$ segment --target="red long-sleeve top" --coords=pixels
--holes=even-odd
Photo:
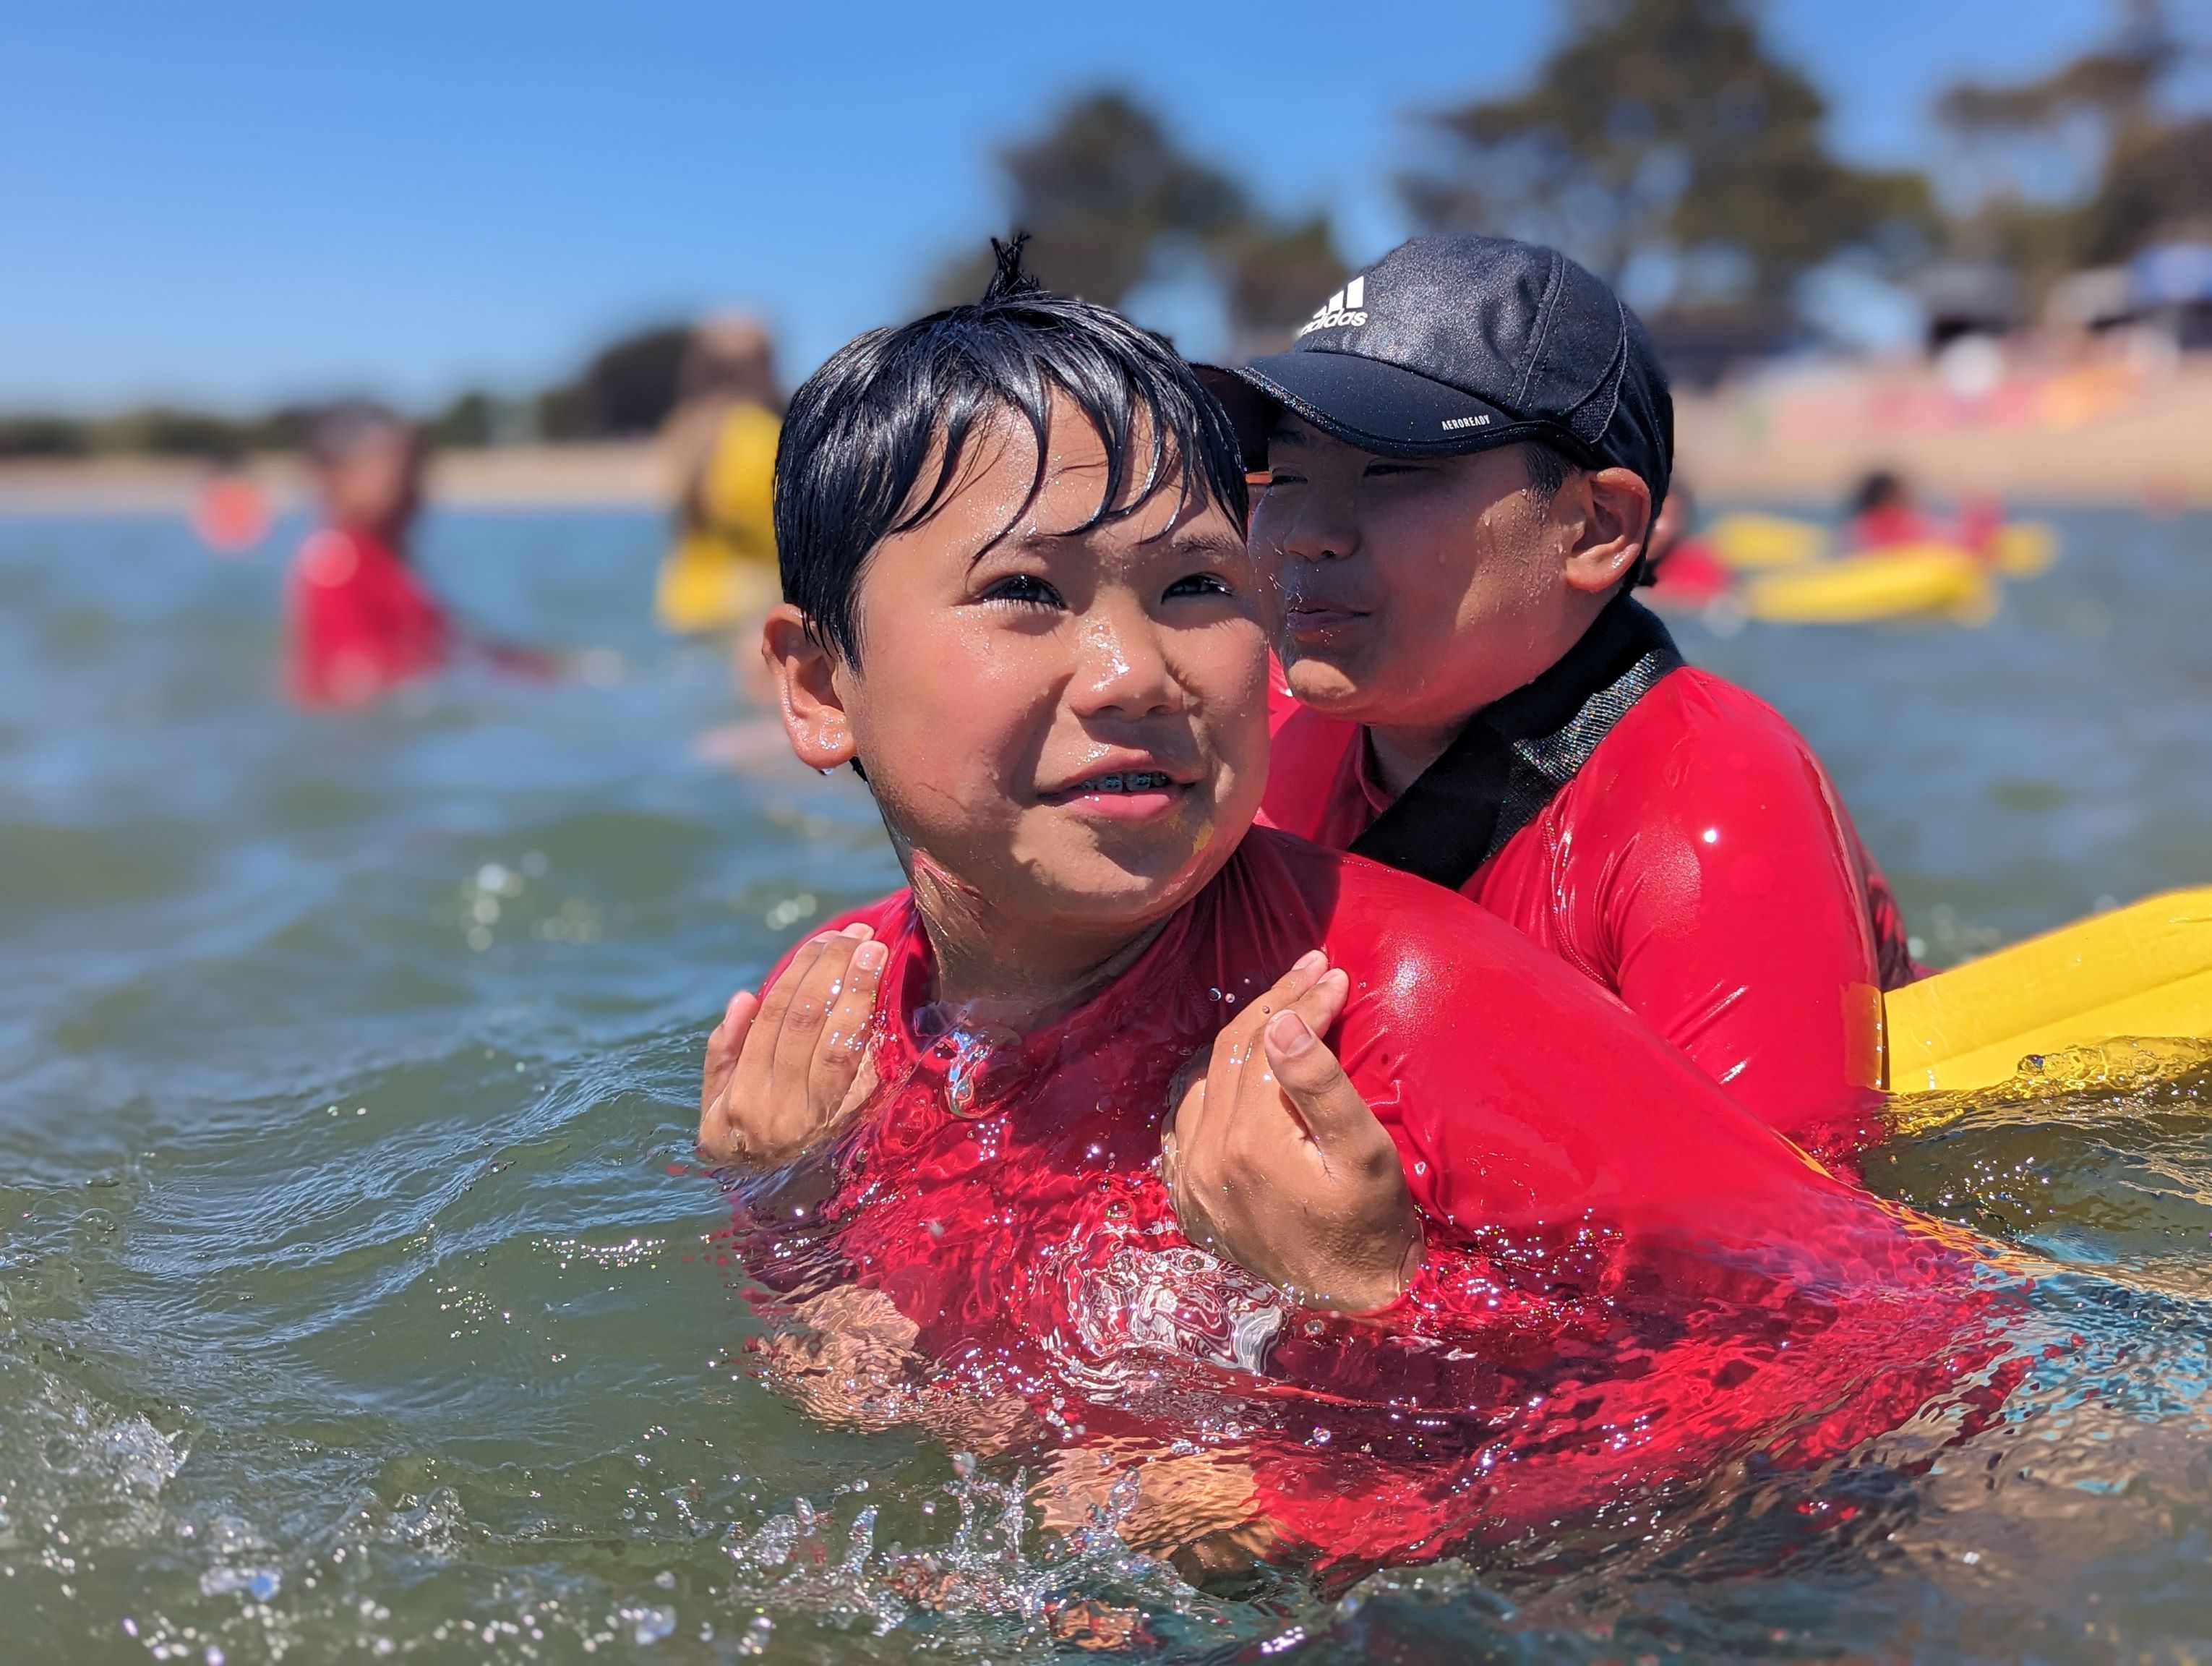
[[[1896,903],[1819,760],[1787,721],[1757,697],[1709,672],[1680,665],[1660,675],[1606,729],[1579,768],[1463,882],[1463,893],[1620,1000],[1761,1119],[1814,1148],[1841,1155],[1875,1138],[1883,1071],[1881,991],[1916,976]],[[1262,821],[1339,849],[1353,848],[1394,801],[1376,781],[1362,728],[1291,707],[1279,715]]]
[[[303,543],[291,569],[287,593],[291,638],[287,683],[295,698],[311,706],[352,705],[374,699],[394,687],[437,670],[449,652],[451,635],[444,613],[404,559],[381,540],[361,529],[334,526],[315,531]]]
[[[738,1242],[763,1281],[795,1298],[846,1283],[882,1292],[918,1329],[915,1345],[971,1400],[1024,1405],[1044,1444],[1192,1441],[1250,1465],[1257,1515],[1324,1560],[1431,1554],[1472,1535],[1511,1531],[1757,1450],[1779,1462],[1818,1462],[1908,1416],[1989,1356],[1971,1250],[1835,1179],[1723,1093],[1601,991],[1485,911],[1427,882],[1259,830],[1131,967],[1067,1017],[1025,1035],[967,1030],[933,1006],[934,960],[908,892],[856,912],[888,946],[873,1061],[881,1085],[836,1159],[833,1195],[775,1229],[742,1211]],[[1426,1233],[1425,1259],[1407,1298],[1379,1316],[1350,1320],[1308,1311],[1188,1244],[1154,1166],[1175,1075],[1230,1018],[1315,945],[1352,977],[1352,998],[1328,1040],[1395,1143]]]

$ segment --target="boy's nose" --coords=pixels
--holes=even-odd
[[[1167,660],[1158,635],[1147,620],[1098,616],[1084,623],[1079,661],[1071,691],[1071,703],[1079,714],[1147,715],[1181,709],[1183,692]]]

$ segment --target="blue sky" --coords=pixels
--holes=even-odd
[[[94,408],[155,396],[237,405],[359,388],[420,404],[471,383],[527,389],[557,377],[616,329],[720,303],[752,302],[783,331],[788,368],[803,371],[850,333],[911,310],[927,271],[947,251],[1000,227],[990,147],[1022,133],[1069,89],[1117,79],[1153,96],[1188,142],[1243,172],[1280,206],[1330,205],[1352,258],[1371,258],[1402,234],[1387,180],[1408,146],[1407,110],[1513,85],[1542,56],[1557,21],[1549,6],[1488,0],[1207,4],[1206,0],[952,4],[533,3],[461,0],[246,5],[218,0],[7,0],[0,33],[0,408]],[[2040,69],[2097,36],[2112,17],[2110,0],[1769,0],[1778,41],[1831,93],[1838,143],[1856,158],[1908,162],[1925,155],[1931,93],[1960,72],[2002,76]]]

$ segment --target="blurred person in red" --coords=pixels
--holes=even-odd
[[[310,707],[359,705],[434,672],[462,654],[511,675],[539,681],[558,675],[560,666],[550,655],[485,638],[457,625],[410,562],[409,538],[420,508],[424,451],[416,428],[387,409],[370,401],[349,401],[324,411],[309,433],[307,455],[326,524],[303,542],[290,575],[288,603],[292,633],[288,681],[294,697]]]
[[[1955,546],[1979,555],[1990,552],[2002,522],[2002,508],[1986,496],[1967,500],[1955,521],[1948,521],[1923,508],[1904,477],[1890,470],[1875,470],[1863,477],[1853,494],[1842,540],[1848,553],[1861,554],[1930,544]]]
[[[416,430],[394,413],[372,402],[351,401],[332,407],[317,419],[308,436],[307,455],[325,523],[304,540],[289,575],[288,602],[291,641],[288,681],[293,697],[311,707],[361,704],[440,668],[450,653],[453,635],[444,611],[409,563],[407,541],[420,506],[423,452]]]
[[[1696,534],[1697,508],[1689,483],[1676,477],[1673,480],[1650,532],[1645,578],[1654,603],[1701,607],[1728,591],[1732,582],[1730,572],[1710,544]]]

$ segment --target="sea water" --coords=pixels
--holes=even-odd
[[[699,739],[739,716],[720,651],[658,638],[647,617],[659,526],[645,515],[439,515],[425,528],[424,565],[479,629],[576,653],[583,675],[553,687],[464,675],[353,715],[297,713],[277,693],[279,550],[218,560],[169,519],[0,520],[0,1660],[1046,1658],[1093,1650],[1227,1659],[2166,1657],[2212,1646],[2212,1073],[2184,1067],[2075,1091],[1995,1093],[1869,1158],[1881,1189],[2014,1246],[2042,1355],[1990,1428],[1918,1427],[1813,1474],[1729,1467],[1661,1505],[1325,1590],[1285,1575],[1200,1591],[1118,1542],[1110,1505],[1073,1536],[1041,1529],[1020,1475],[906,1433],[825,1430],[760,1385],[745,1345],[762,1330],[717,1243],[729,1209],[691,1152],[699,1040],[725,998],[811,925],[896,883],[896,869],[859,783],[809,776],[754,731]],[[1686,651],[1779,705],[1822,751],[1936,964],[2169,885],[2212,881],[2212,520],[2061,514],[2066,557],[1984,629],[1680,630]]]

